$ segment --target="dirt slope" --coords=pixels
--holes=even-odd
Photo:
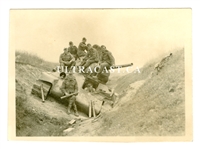
[[[16,61],[15,66],[16,78],[15,82],[16,90],[16,135],[19,136],[58,136],[63,135],[63,130],[68,127],[68,122],[75,117],[66,113],[66,109],[67,107],[61,104],[57,103],[54,99],[50,97],[43,104],[41,99],[31,95],[31,91],[32,87],[35,82],[40,76],[43,71],[49,71],[50,67],[49,68],[48,63],[34,56],[24,53],[16,52]],[[36,61],[39,60],[40,64]],[[54,66],[51,63],[50,66]],[[30,64],[34,64],[33,66]]]
[[[143,80],[136,82],[131,84],[131,85],[132,86],[128,87],[124,95],[120,100],[115,106],[113,109],[101,115],[101,117],[96,120],[98,121],[91,119],[89,120],[82,125],[74,131],[73,131],[67,135],[79,136],[77,135],[86,136],[97,136],[106,134],[102,130],[104,127],[105,125],[106,130],[104,131],[106,132],[111,129],[109,121],[106,116],[113,112],[115,112],[119,111],[120,107],[123,107],[126,102],[130,101],[130,98],[134,95],[135,95],[138,89],[144,84],[145,80]],[[120,127],[112,128],[113,132],[115,132]],[[106,123],[104,126],[105,121]],[[130,87],[130,90],[127,90],[129,89]]]
[[[126,88],[126,92],[122,92],[122,95],[117,106],[112,110],[103,115],[99,120],[93,123],[91,121],[90,126],[86,125],[69,134],[72,135],[77,135],[108,136],[161,136],[184,135],[185,131],[185,109],[184,86],[184,50],[181,50],[174,52],[172,57],[163,64],[164,65],[158,74],[152,75],[154,68],[156,62],[151,64],[147,64],[143,71],[144,74],[139,77],[139,75],[128,75],[125,77],[131,80],[131,81],[136,81],[129,86],[124,81],[124,77],[118,82],[119,86]],[[146,76],[145,80],[139,80],[144,78]],[[121,85],[122,81],[125,84]]]
[[[62,133],[62,126],[67,123],[66,122],[70,120],[69,116],[65,113],[66,109],[63,105],[56,103],[53,99],[49,98],[45,103],[42,103],[41,99],[32,96],[30,93],[32,86],[35,81],[39,76],[42,70],[31,66],[30,65],[16,64],[16,119],[16,125],[17,131],[16,135],[19,136],[35,136],[56,135],[61,135]]]

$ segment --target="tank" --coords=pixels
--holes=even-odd
[[[90,74],[86,73],[73,73],[73,75],[76,79],[78,84],[78,94],[76,97],[76,103],[78,111],[80,111],[89,116],[90,114],[90,108],[91,100],[94,107],[95,114],[97,115],[104,111],[108,110],[114,107],[114,105],[117,99],[118,94],[113,91],[115,91],[114,89],[110,89],[106,84],[110,75],[110,71],[109,71],[102,74],[96,78],[92,77]],[[32,89],[31,93],[36,96],[44,100],[42,101],[48,100],[48,97],[52,97],[57,101],[67,106],[68,104],[67,98],[62,98],[60,97],[64,96],[60,89],[62,83],[67,76],[66,73],[57,71],[53,72],[43,72],[42,73],[41,77],[37,80],[36,81],[32,88]],[[131,66],[134,64],[132,63],[129,64],[112,66],[112,69],[121,68]],[[86,91],[86,87],[90,84],[94,90],[94,92],[90,92]]]

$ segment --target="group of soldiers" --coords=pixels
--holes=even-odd
[[[108,69],[112,66],[115,65],[115,60],[111,52],[109,52],[103,44],[101,47],[96,44],[92,46],[90,43],[86,44],[86,38],[83,38],[78,47],[78,48],[72,43],[74,42],[69,42],[69,46],[68,48],[64,48],[64,53],[61,54],[60,57],[59,61],[60,65],[64,67],[64,69],[67,65],[68,70],[77,65],[76,64],[77,60],[81,61],[82,62],[78,65],[76,66],[81,66],[83,69],[84,70],[86,69],[94,63],[98,63],[99,67],[98,73],[101,73],[105,67]]]
[[[115,65],[115,60],[112,54],[108,51],[104,45],[100,46],[96,45],[96,44],[92,46],[90,43],[86,44],[86,38],[82,38],[82,43],[81,41],[78,47],[78,48],[72,43],[74,42],[69,42],[69,46],[68,48],[64,48],[64,53],[61,54],[59,60],[60,66],[69,68],[70,69],[75,66],[81,66],[84,70],[86,69],[93,64],[96,63],[100,66],[98,72],[92,77],[97,78],[99,73],[100,75],[104,69],[105,68],[109,69],[111,66]],[[78,85],[75,77],[74,77],[72,72],[69,72],[67,77],[64,80],[60,89],[61,89],[62,93],[67,96],[73,93],[77,93],[78,91]],[[75,116],[78,116],[78,113],[77,108],[75,103],[77,94],[73,94],[75,95],[70,96],[67,98],[69,102],[67,111],[69,115],[71,112],[71,108],[73,107],[74,108]],[[79,65],[77,65],[77,60],[81,61]]]

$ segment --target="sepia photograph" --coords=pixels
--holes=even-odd
[[[171,8],[165,9],[160,9],[11,9],[9,21],[9,94],[9,110],[8,114],[9,138],[17,140],[30,140],[71,141],[110,141],[114,142],[155,141],[191,141],[193,133],[192,124],[192,10],[188,8],[176,9]]]

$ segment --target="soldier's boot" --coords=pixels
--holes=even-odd
[[[78,111],[76,110],[74,115],[78,117],[79,117]]]
[[[79,116],[76,105],[74,103],[73,107],[74,105],[74,115],[78,117]]]

